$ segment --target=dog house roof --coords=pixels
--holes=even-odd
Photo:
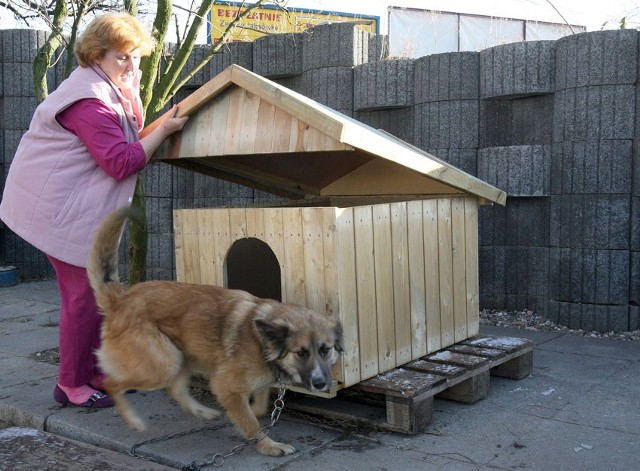
[[[375,129],[237,65],[232,65],[180,102],[178,115],[190,117],[182,132],[168,138],[155,155],[158,160],[293,199],[324,199],[337,207],[427,198],[435,196],[475,195],[485,201],[506,204],[506,193],[432,155],[381,130]],[[159,118],[147,128],[151,129],[163,118]]]

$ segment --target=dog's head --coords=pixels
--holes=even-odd
[[[344,348],[342,327],[339,320],[318,314],[311,310],[300,306],[276,303],[258,313],[254,320],[262,341],[265,360],[289,378],[281,378],[302,385],[313,392],[329,390],[331,383],[331,368]]]

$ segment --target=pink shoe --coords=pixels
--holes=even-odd
[[[65,392],[56,384],[54,391],[54,399],[58,402],[64,405],[71,405],[79,407],[96,408],[105,408],[114,406],[113,400],[107,395],[99,391],[97,391],[91,395],[89,399],[83,403],[79,404],[72,403]]]

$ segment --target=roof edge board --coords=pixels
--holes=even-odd
[[[484,198],[504,206],[506,202],[507,193],[443,161],[423,150],[409,144],[383,131],[377,131],[370,127],[365,133],[362,126],[354,130],[355,125],[346,125],[343,132],[343,142],[365,152],[375,155],[418,172],[441,183]]]
[[[232,85],[231,76],[232,74],[230,68],[227,68],[193,92],[178,104],[178,111],[176,115],[178,117],[188,116],[196,112],[213,98],[228,87]]]

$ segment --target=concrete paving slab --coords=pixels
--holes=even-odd
[[[0,332],[0,353],[10,353],[16,356],[27,356],[40,351],[56,347],[58,346],[59,340],[58,331],[57,327],[40,327],[42,326],[25,327],[24,324],[14,323],[9,327],[5,321],[3,328],[11,327],[11,330],[4,330]]]
[[[638,434],[629,434],[601,428],[568,423],[552,420],[542,422],[539,428],[530,434],[520,439],[517,444],[505,450],[486,467],[481,469],[522,469],[563,471],[592,470],[625,471],[637,468],[637,454],[639,447]]]
[[[575,335],[565,335],[556,338],[540,346],[540,349],[548,350],[555,352],[617,360],[624,360],[637,361],[640,356],[640,342],[614,340],[614,339],[582,337]]]
[[[50,313],[58,318],[60,309],[59,305],[35,300],[15,300],[15,302],[5,303],[0,303],[0,320],[19,319],[44,313]]]
[[[457,470],[464,471],[477,469],[465,457],[451,456],[443,456],[426,449],[422,450],[386,445],[376,440],[353,436],[344,436],[333,441],[326,446],[315,451],[312,458],[303,454],[280,465],[277,469],[287,470],[324,471],[328,469],[337,469],[355,471],[390,470],[432,470],[441,469],[449,463],[454,461]]]
[[[182,468],[193,462],[200,463],[212,460],[216,454],[226,455],[236,447],[242,445],[245,441],[229,421],[223,420],[218,429],[211,428],[174,438],[139,446],[136,452],[155,461],[178,468]],[[313,424],[295,421],[286,419],[283,414],[268,436],[276,441],[283,442],[293,446],[298,451],[294,454],[282,457],[272,457],[263,455],[257,452],[253,446],[247,446],[238,454],[227,457],[224,461],[224,470],[263,470],[278,469],[289,461],[298,457],[313,455],[315,461],[315,451],[336,439],[340,432],[319,428]],[[264,425],[269,424],[269,419],[264,419],[260,422]]]
[[[147,423],[148,430],[144,432],[132,431],[116,412],[114,408],[102,409],[88,409],[69,406],[60,408],[47,419],[47,430],[60,435],[116,451],[129,452],[141,443],[187,430],[199,431],[209,426],[214,422],[208,422],[184,413],[175,402],[170,399],[164,391],[128,393],[127,398],[143,420]]]
[[[34,429],[13,427],[0,431],[0,471],[58,471],[62,470],[85,471],[169,471],[171,468],[149,462],[145,462],[122,454],[107,451],[79,442],[63,438],[53,434]]]
[[[50,388],[53,388],[56,382],[58,374],[58,366],[35,361],[26,357],[13,357],[5,356],[0,358],[0,370],[3,374],[0,378],[0,387],[3,391],[2,395],[5,396],[4,388],[8,388],[12,386],[20,385],[31,382],[36,378],[44,380],[49,379]]]

